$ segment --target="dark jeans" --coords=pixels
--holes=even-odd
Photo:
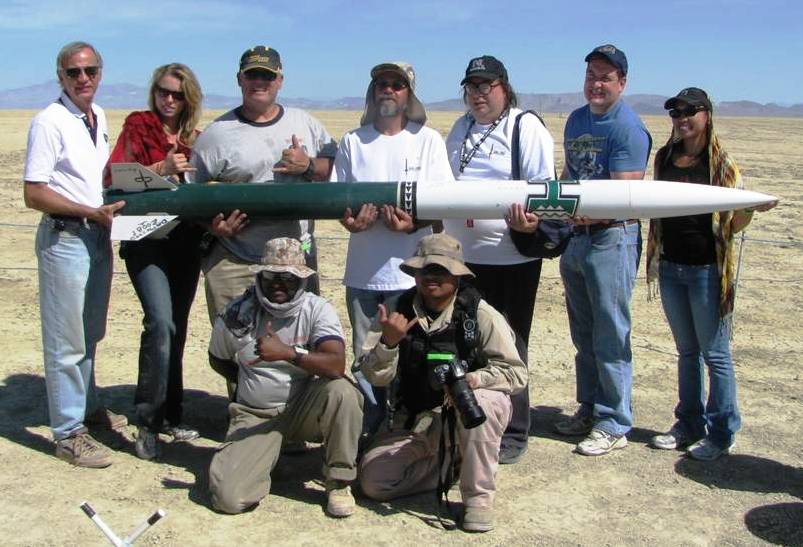
[[[517,337],[517,347],[520,347],[521,358],[527,364],[527,349],[537,291],[539,283],[542,264],[541,259],[528,262],[510,265],[466,264],[477,277],[471,281],[480,292],[485,300],[505,316]],[[512,408],[511,420],[503,435],[501,443],[502,447],[522,448],[526,446],[529,434],[530,422],[529,385],[519,393],[511,396]]]
[[[165,420],[174,425],[180,423],[182,416],[183,384],[182,374],[184,345],[186,340],[188,317],[197,287],[200,270],[200,257],[199,246],[201,231],[194,226],[181,223],[165,240],[144,240],[124,243],[120,250],[130,277],[144,312],[139,358],[139,370],[135,401],[138,423],[152,431],[160,430]]]

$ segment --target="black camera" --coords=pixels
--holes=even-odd
[[[487,419],[483,410],[479,405],[473,391],[469,386],[465,378],[468,367],[466,361],[457,359],[452,353],[431,353],[427,355],[428,373],[430,385],[434,390],[444,389],[449,395],[464,427],[470,429],[479,426]]]

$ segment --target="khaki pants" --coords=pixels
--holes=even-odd
[[[241,260],[228,251],[220,242],[214,244],[209,254],[202,259],[202,269],[204,273],[206,301],[210,323],[214,326],[217,315],[223,312],[228,303],[240,295],[255,282],[255,274],[249,270],[251,264]]]
[[[352,383],[345,379],[314,378],[298,397],[282,411],[256,409],[237,403],[229,404],[230,423],[225,442],[219,447],[210,464],[209,483],[213,506],[220,511],[233,514],[242,512],[257,503],[270,492],[270,474],[279,457],[283,439],[302,441],[323,442],[325,450],[323,472],[325,478],[352,482],[356,476],[357,445],[362,425],[362,397]]]
[[[359,471],[361,489],[366,496],[380,501],[436,489],[438,482],[438,447],[441,431],[441,422],[439,414],[427,431],[419,433],[403,430],[378,435],[361,461]],[[498,465],[500,442],[511,415],[510,397],[502,392],[478,389],[474,393],[487,418],[483,424],[473,429],[466,429],[457,421],[456,435],[462,458],[460,470],[460,489],[464,505],[475,507],[492,507],[495,490],[495,475]]]

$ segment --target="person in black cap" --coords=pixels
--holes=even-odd
[[[279,54],[275,49],[260,45],[245,51],[240,60],[237,81],[242,93],[242,104],[213,121],[200,136],[193,148],[191,163],[197,170],[190,178],[191,182],[204,183],[211,181],[234,183],[328,181],[336,151],[336,143],[321,123],[303,110],[283,106],[276,100],[283,83],[283,68]],[[316,260],[311,220],[285,220],[247,219],[245,215],[236,210],[223,212],[210,222],[215,241],[202,261],[210,323],[214,324],[216,317],[232,299],[240,295],[253,281],[248,266],[259,262],[265,242],[276,237],[290,237],[301,241],[309,266],[315,270]],[[317,294],[318,286],[314,284],[307,289]]]
[[[561,258],[560,270],[564,286],[572,340],[577,351],[575,358],[578,408],[575,414],[554,424],[557,432],[564,435],[588,435],[577,447],[577,453],[592,456],[602,455],[627,445],[626,435],[632,427],[631,397],[633,364],[630,343],[630,304],[640,253],[640,227],[637,219],[598,219],[576,218],[574,234]],[[561,179],[643,179],[651,145],[651,137],[636,113],[620,99],[627,83],[628,65],[624,52],[607,43],[592,50],[585,58],[586,64],[584,94],[588,104],[572,112],[567,121],[564,134],[565,165]]]
[[[659,281],[662,304],[674,338],[679,356],[678,365],[679,401],[675,409],[676,421],[666,433],[654,436],[649,444],[660,449],[687,449],[687,454],[694,459],[709,461],[729,453],[741,422],[736,396],[735,376],[730,348],[730,320],[735,294],[733,235],[747,226],[756,210],[765,211],[776,205],[772,203],[756,208],[651,220],[647,251],[648,283]],[[713,125],[713,106],[706,92],[699,88],[688,87],[666,101],[664,106],[672,120],[672,133],[667,143],[657,152],[654,165],[656,179],[739,188],[743,186],[737,166],[721,146]],[[702,371],[702,361],[708,367],[711,389],[706,400]]]
[[[552,137],[537,114],[517,108],[517,97],[510,83],[508,73],[503,63],[493,56],[485,55],[470,60],[462,80],[463,98],[469,110],[456,121],[446,141],[452,172],[457,180],[506,179],[547,180],[555,177]],[[506,220],[447,219],[443,221],[445,230],[463,244],[467,264],[477,277],[472,282],[492,306],[505,315],[518,337],[522,358],[525,362],[542,262],[520,254],[514,243],[512,231],[534,232],[539,224],[536,216],[524,213],[520,204]],[[504,464],[516,463],[527,448],[530,424],[529,391],[526,389],[512,396],[513,416],[502,440],[499,461]]]

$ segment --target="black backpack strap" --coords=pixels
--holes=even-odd
[[[542,117],[534,110],[525,110],[517,115],[514,121],[514,125],[512,134],[511,151],[511,180],[520,180],[521,174],[520,141],[520,132],[521,118],[526,114],[531,114],[535,116],[546,129],[546,125]],[[555,171],[554,178],[557,179],[557,175]]]
[[[437,509],[437,518],[442,527],[448,531],[456,529],[458,519],[448,499],[448,493],[452,486],[459,480],[460,464],[457,457],[458,453],[456,439],[456,413],[453,407],[444,403],[441,409],[441,431],[438,452],[438,484],[436,489]],[[448,523],[444,521],[443,514],[443,507],[445,507],[452,522]],[[447,447],[450,452],[447,456]],[[449,442],[447,444],[447,434]],[[448,459],[448,467],[446,464]]]

